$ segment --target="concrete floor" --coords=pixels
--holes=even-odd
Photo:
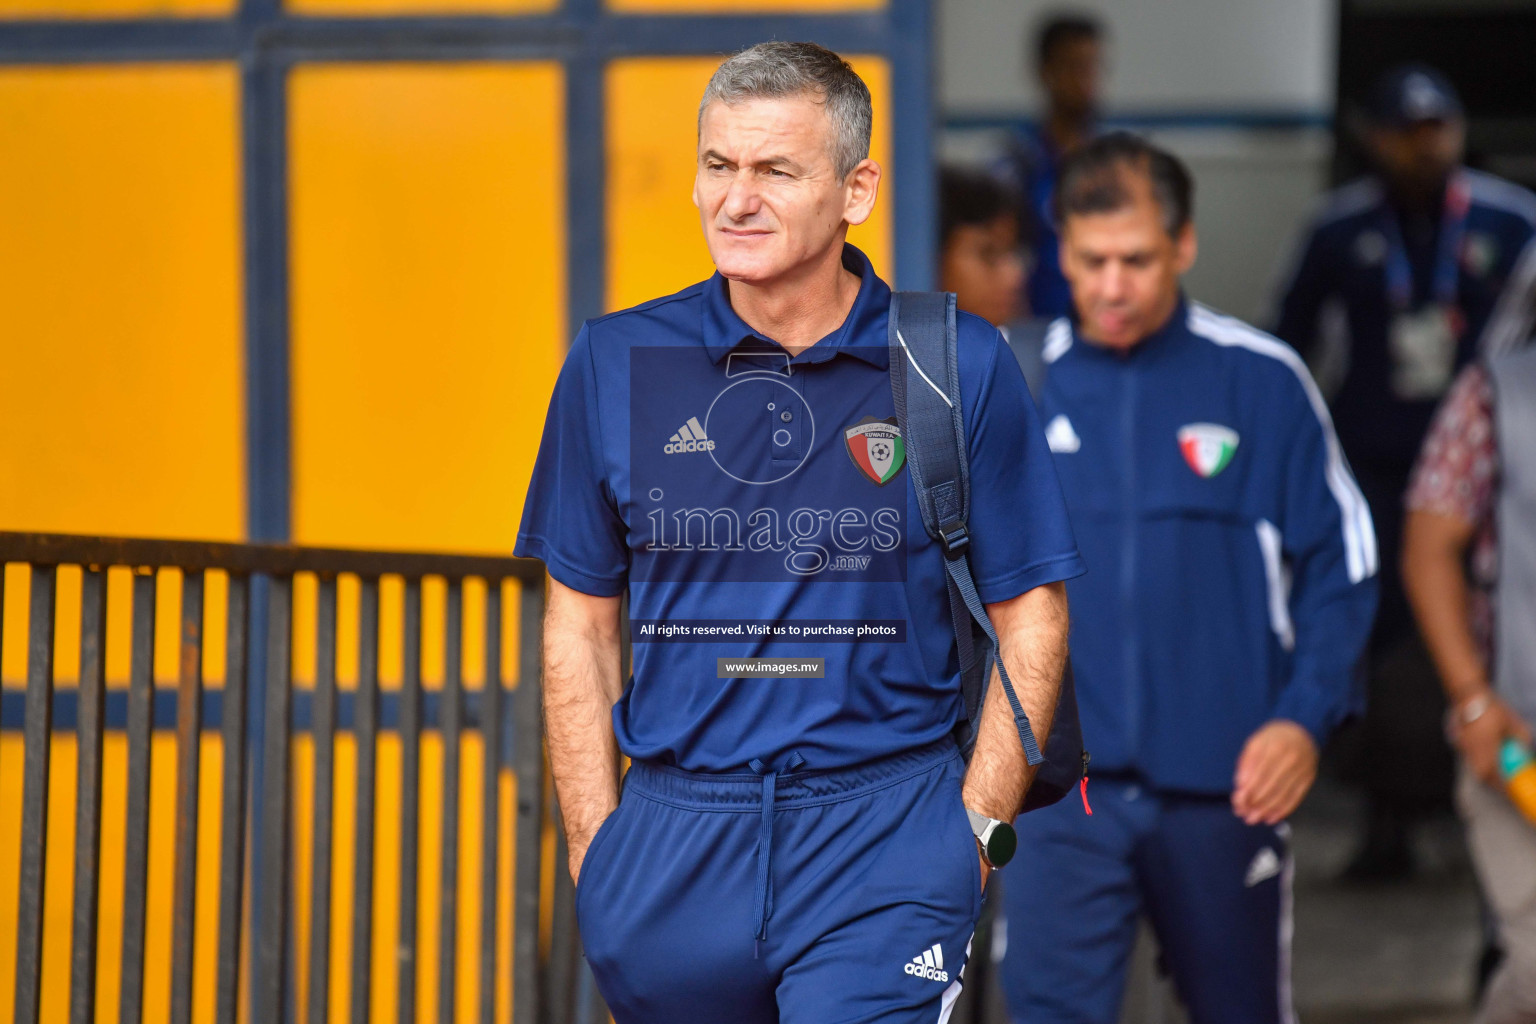
[[[1336,880],[1353,851],[1360,798],[1324,780],[1292,821],[1296,856],[1296,929],[1293,947],[1293,982],[1298,1015],[1304,1024],[1470,1024],[1473,967],[1482,943],[1476,891],[1457,821],[1449,818],[1427,823],[1415,837],[1420,873],[1409,883],[1363,888],[1342,885]],[[1154,947],[1148,933],[1136,956],[1121,1024],[1187,1024],[1187,1019],[1153,967]],[[955,1019],[1007,1024],[995,990],[982,998],[987,1008],[975,1017],[957,1014]]]
[[[1473,967],[1480,948],[1481,929],[1475,887],[1458,823],[1450,818],[1428,822],[1417,832],[1415,850],[1421,869],[1409,883],[1362,888],[1340,884],[1338,877],[1353,851],[1360,804],[1358,795],[1323,781],[1292,821],[1297,865],[1295,896],[1296,928],[1293,950],[1293,981],[1297,1012],[1303,1024],[1470,1024]],[[1184,1024],[1186,1019],[1166,986],[1155,978],[1148,950],[1141,953],[1135,990],[1128,997],[1122,1024]]]
[[[1458,822],[1450,817],[1425,823],[1415,838],[1420,874],[1409,883],[1365,889],[1340,885],[1336,879],[1353,850],[1359,798],[1326,784],[1313,794],[1294,822],[1297,863],[1297,926],[1294,950],[1294,981],[1298,1010],[1309,1024],[1356,1022],[1375,1024],[1465,1024],[1470,1021],[1474,964],[1480,951],[1482,933],[1475,885]]]

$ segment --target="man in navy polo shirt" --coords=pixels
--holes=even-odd
[[[725,61],[701,102],[695,199],[717,275],[684,291],[583,325],[555,387],[516,551],[545,561],[551,578],[544,639],[546,729],[587,957],[617,1021],[628,1022],[943,1021],[957,996],[987,868],[966,810],[1006,823],[1019,811],[1032,774],[999,687],[992,686],[968,769],[950,737],[962,707],[942,552],[923,529],[892,404],[887,335],[890,291],[844,236],[873,209],[882,171],[868,156],[871,110],[868,89],[839,56],[812,44],[763,43]],[[1019,367],[993,326],[961,314],[958,365],[971,471],[971,564],[1021,698],[1042,743],[1050,726],[1065,656],[1065,579],[1082,571],[1043,438]],[[634,656],[632,678],[621,680],[619,601],[627,591]],[[620,791],[619,754],[633,760]]]

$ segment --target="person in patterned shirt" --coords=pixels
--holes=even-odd
[[[1494,684],[1498,570],[1500,563],[1498,511],[1502,473],[1494,375],[1480,362],[1463,369],[1434,417],[1407,490],[1402,570],[1406,592],[1448,699],[1447,733],[1463,762],[1456,794],[1478,877],[1497,922],[1505,960],[1490,979],[1478,1024],[1531,1024],[1536,1021],[1536,832],[1495,787],[1499,787],[1499,749],[1508,736],[1531,743],[1532,728]]]
[[[1404,503],[1414,528],[1404,543],[1405,561],[1422,571],[1435,560],[1431,547],[1438,541],[1455,550],[1456,573],[1450,600],[1464,603],[1465,612],[1457,616],[1459,631],[1467,635],[1449,643],[1451,663],[1436,660],[1442,676],[1463,681],[1482,677],[1491,661],[1493,609],[1492,592],[1497,570],[1497,526],[1494,514],[1498,465],[1497,441],[1493,424],[1493,389],[1488,373],[1482,363],[1474,363],[1461,372],[1438,410],[1413,471]],[[1464,695],[1460,688],[1447,686],[1451,702]]]

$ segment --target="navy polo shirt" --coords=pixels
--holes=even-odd
[[[619,747],[630,757],[701,771],[739,771],[754,758],[777,768],[797,751],[811,768],[843,768],[932,742],[952,730],[962,709],[942,553],[923,528],[893,413],[887,336],[890,290],[859,251],[848,245],[843,264],[862,278],[858,297],[841,327],[795,356],[753,330],[732,309],[722,276],[643,305],[586,322],[571,348],[554,390],[515,552],[541,559],[554,579],[585,594],[629,596],[634,672],[612,714]],[[996,328],[963,312],[959,317],[959,371],[971,469],[971,563],[982,601],[995,603],[1083,572],[1054,470],[1024,378]],[[820,678],[734,676],[720,658],[820,659]]]

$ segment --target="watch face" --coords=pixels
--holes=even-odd
[[[988,839],[986,846],[986,857],[994,868],[1000,868],[1006,865],[1014,856],[1017,846],[1017,837],[1013,826],[1006,822],[998,822]]]

